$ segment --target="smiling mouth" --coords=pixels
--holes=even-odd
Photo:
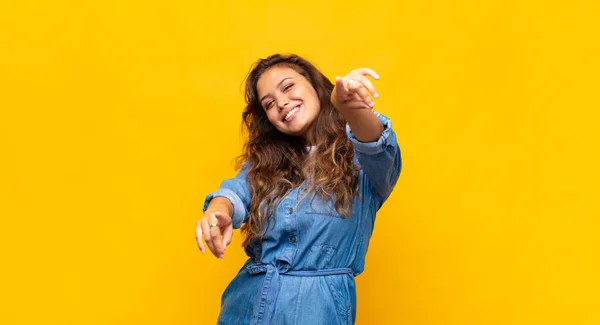
[[[288,112],[284,118],[284,121],[288,121],[293,118],[300,108],[301,108],[302,104],[301,104],[297,106],[289,112]]]

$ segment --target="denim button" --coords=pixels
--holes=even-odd
[[[295,236],[291,236],[289,240],[291,243],[295,243],[296,241],[296,237]]]
[[[294,208],[289,208],[288,210],[288,214],[292,214],[294,210],[292,209]]]

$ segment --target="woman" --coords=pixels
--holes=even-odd
[[[223,181],[219,190],[207,196],[204,207],[204,216],[197,224],[196,234],[200,251],[205,252],[203,240],[214,255],[223,259],[225,247],[231,242],[233,229],[241,228],[246,237],[243,245],[249,258],[223,294],[218,324],[354,324],[356,310],[356,302],[354,277],[363,271],[365,258],[377,211],[390,194],[398,178],[401,167],[400,151],[389,119],[372,111],[377,93],[368,76],[379,80],[378,74],[369,69],[354,70],[344,77],[337,77],[334,85],[309,62],[297,55],[276,55],[258,61],[246,80],[246,106],[242,118],[249,135],[239,164],[243,165],[237,177]]]

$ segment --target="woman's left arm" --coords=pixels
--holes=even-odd
[[[367,76],[370,76],[377,81],[380,77],[376,72],[367,68],[352,70],[350,73],[343,77],[336,77],[335,85],[331,95],[331,101],[334,106],[344,117],[357,139],[362,142],[369,142],[376,141],[381,135],[383,131],[383,125],[376,116],[371,113],[371,109],[376,105],[371,97],[378,98],[378,94],[374,86]]]
[[[335,86],[331,96],[332,103],[344,117],[347,123],[347,132],[351,142],[354,146],[358,161],[377,194],[381,197],[383,203],[391,193],[399,177],[402,165],[400,150],[390,120],[386,117],[372,110],[374,103],[370,96],[377,99],[378,95],[372,83],[365,76],[370,76],[375,79],[380,78],[372,69],[356,69],[344,77],[337,77]]]

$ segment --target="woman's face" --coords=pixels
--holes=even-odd
[[[312,127],[320,111],[320,103],[318,97],[317,92],[306,78],[291,68],[283,66],[274,66],[265,71],[258,80],[257,85],[258,97],[262,107],[265,111],[270,122],[280,131],[285,134],[293,136],[299,136],[305,138],[309,143],[313,143],[312,134]]]

